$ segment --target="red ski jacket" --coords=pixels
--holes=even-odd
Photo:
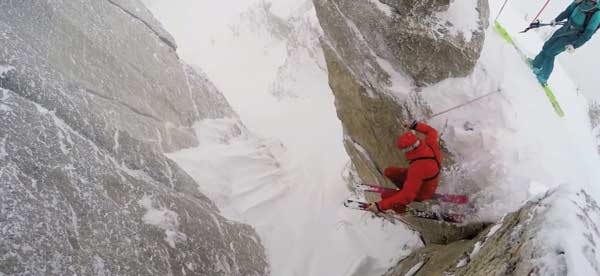
[[[415,149],[405,153],[405,158],[412,164],[407,168],[400,168],[390,167],[386,168],[384,174],[397,185],[402,187],[400,191],[384,196],[382,200],[377,204],[380,210],[397,209],[403,210],[406,205],[414,201],[421,201],[430,199],[434,194],[439,183],[439,177],[442,160],[438,139],[438,134],[436,130],[428,125],[423,123],[417,123],[414,128],[416,131],[425,135],[425,139],[420,141],[420,145]]]

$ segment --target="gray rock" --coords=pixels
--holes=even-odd
[[[388,5],[394,8],[397,13],[401,15],[430,15],[434,12],[446,11],[450,4],[451,0],[381,0],[380,2]]]
[[[138,20],[144,24],[156,35],[166,44],[174,50],[176,50],[177,46],[175,41],[173,37],[166,31],[162,27],[160,23],[153,16],[151,12],[142,5],[141,6],[139,0],[106,0],[110,3],[114,5],[132,17]]]
[[[406,220],[415,229],[419,232],[422,233],[421,238],[425,245],[438,244],[442,245],[456,242],[457,241],[468,239],[472,239],[478,235],[482,230],[489,226],[489,223],[483,223],[479,222],[473,223],[468,223],[464,225],[457,225],[455,224],[414,217],[407,217]]]
[[[439,13],[448,10],[454,2],[441,0],[416,1],[400,0],[314,0],[318,18],[325,34],[322,43],[329,76],[329,83],[336,100],[337,113],[344,127],[345,147],[351,158],[353,167],[363,182],[374,183],[389,187],[395,187],[382,175],[386,166],[407,166],[402,153],[395,147],[395,139],[406,130],[402,125],[402,121],[428,117],[431,113],[428,106],[419,96],[420,86],[435,83],[447,78],[465,76],[471,72],[481,52],[488,15],[487,1],[479,0],[473,8],[479,15],[479,27],[471,33],[451,32],[453,24],[441,19]],[[452,242],[465,236],[472,236],[482,225],[466,229],[448,229],[443,231],[429,227],[422,227],[422,233],[426,240],[433,242]],[[454,162],[454,158],[442,141],[444,168],[442,172],[442,186],[446,177],[446,171]],[[399,87],[398,78],[406,82]]]
[[[545,226],[553,227],[552,223],[545,224],[548,218],[547,211],[556,199],[563,196],[550,192],[541,198],[527,203],[517,211],[507,215],[496,225],[490,226],[473,239],[467,239],[444,245],[435,244],[426,246],[414,252],[388,271],[384,276],[395,276],[404,275],[412,269],[419,268],[413,276],[440,275],[472,276],[479,275],[567,275],[567,268],[565,255],[569,254],[568,249],[561,249],[551,242],[542,233]],[[597,224],[592,218],[600,215],[600,208],[595,200],[582,189],[571,202],[579,209],[574,215],[581,220],[582,228],[590,232],[583,235],[589,237],[591,243],[581,250],[591,252],[595,251],[594,237],[598,237]],[[592,257],[587,260],[597,267],[597,261]],[[571,235],[576,233],[564,233]]]
[[[482,49],[489,10],[487,1],[479,0],[476,8],[479,14],[479,28],[471,32],[463,30],[456,33],[451,31],[455,22],[449,22],[436,13],[447,10],[452,3],[447,0],[414,1],[402,0],[358,0],[354,1],[342,0],[314,0],[318,16],[325,33],[327,41],[341,57],[358,79],[375,87],[379,87],[379,82],[389,85],[389,76],[377,61],[378,57],[387,60],[396,71],[400,72],[419,86],[436,83],[449,77],[462,77],[471,73]],[[384,6],[390,10],[387,15],[379,6]]]
[[[237,117],[224,98],[202,74],[181,63],[175,52],[175,43],[138,1],[55,0],[51,1],[8,0],[0,2],[0,189],[0,274],[25,275],[267,275],[269,270],[263,246],[252,227],[222,218],[212,201],[198,191],[197,184],[171,160],[163,154],[197,144],[191,124],[205,118]]]
[[[592,130],[596,138],[597,151],[600,153],[600,103],[599,103],[595,101],[590,101],[588,114],[590,119],[591,125]]]

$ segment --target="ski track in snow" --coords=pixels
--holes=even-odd
[[[327,85],[327,77],[312,54],[296,54],[292,62],[303,75],[302,81],[295,80],[292,74],[277,74],[278,69],[287,61],[290,45],[270,34],[267,27],[247,29],[245,25],[260,26],[268,23],[259,12],[245,18],[260,21],[248,25],[238,17],[260,1],[236,2],[235,9],[188,0],[176,3],[154,2],[149,6],[180,44],[179,54],[186,60],[204,69],[229,100],[248,128],[235,119],[206,120],[195,125],[200,146],[170,154],[200,185],[200,189],[214,200],[225,216],[251,224],[257,229],[271,261],[273,275],[380,275],[392,263],[419,243],[415,235],[403,227],[394,226],[340,206],[349,193],[339,175],[348,159],[342,147],[342,129],[336,118],[332,95]],[[571,215],[586,210],[584,197],[574,195],[584,189],[599,199],[600,189],[595,187],[600,176],[594,138],[590,133],[586,99],[576,93],[576,87],[558,61],[550,83],[567,116],[558,118],[532,75],[511,46],[507,44],[489,27],[483,53],[473,73],[465,78],[449,79],[423,90],[422,94],[435,113],[456,106],[501,87],[501,91],[429,122],[440,129],[447,125],[444,138],[461,162],[459,171],[471,180],[443,183],[441,189],[468,193],[479,208],[476,218],[495,222],[506,213],[517,209],[523,202],[551,189],[558,189],[568,197],[545,209],[549,221],[540,236],[569,251],[567,265],[574,275],[593,275],[597,269],[598,254],[585,237],[595,237],[590,227],[593,216],[584,221]],[[500,20],[527,54],[534,55],[544,41],[537,35],[516,35],[530,19],[519,3],[506,9]],[[294,1],[287,10],[278,4],[276,14],[292,14],[302,1]],[[473,17],[469,15],[456,26],[457,30],[472,30]],[[277,81],[290,98],[274,97],[270,92]],[[503,1],[490,1],[492,15],[496,14]],[[308,21],[315,25],[314,10],[309,10]],[[567,242],[561,237],[566,233],[576,236]],[[454,21],[457,14],[450,12],[443,15]],[[400,82],[391,89],[402,90]],[[500,228],[499,223],[488,236]]]

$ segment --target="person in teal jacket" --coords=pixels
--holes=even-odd
[[[586,43],[594,34],[597,30],[600,24],[600,12],[597,12],[600,7],[598,0],[576,0],[567,7],[568,8],[552,21],[551,25],[556,25],[556,22],[560,22],[567,19],[566,24],[552,35],[552,36],[544,45],[541,51],[531,63],[533,71],[536,75],[539,82],[545,86],[549,77],[553,70],[555,57],[564,51],[571,53]]]

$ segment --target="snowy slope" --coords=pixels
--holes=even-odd
[[[227,5],[216,5],[208,1],[148,2],[150,8],[177,40],[182,58],[202,68],[224,93],[249,129],[235,119],[204,121],[196,124],[200,147],[175,153],[171,156],[200,183],[200,189],[212,197],[226,216],[249,223],[256,227],[268,251],[274,275],[377,275],[394,258],[399,257],[418,243],[415,236],[401,227],[391,227],[339,207],[339,203],[347,192],[340,175],[348,159],[341,145],[342,129],[336,118],[333,101],[313,28],[319,29],[309,3],[291,0],[271,5],[264,1],[240,1]],[[593,198],[600,198],[600,190],[593,185],[600,179],[599,163],[587,113],[587,100],[579,94],[567,71],[558,64],[550,83],[567,116],[558,118],[536,81],[512,47],[508,45],[489,28],[482,56],[473,74],[466,78],[447,80],[423,90],[422,94],[435,113],[454,107],[476,97],[501,88],[502,92],[429,121],[444,131],[444,138],[462,162],[453,180],[443,185],[441,189],[470,193],[478,207],[477,219],[492,221],[517,208],[525,201],[557,187],[560,195],[545,211],[549,219],[542,236],[553,244],[570,252],[567,265],[574,275],[594,275],[594,262],[577,260],[598,260],[598,255],[586,249],[586,234],[600,239],[597,234],[586,228],[586,222],[570,215],[581,211],[572,202],[584,204],[576,193],[584,188]],[[500,20],[528,54],[535,55],[543,43],[543,34],[516,35],[532,18],[528,6],[510,2]],[[497,13],[503,1],[490,1],[493,16]],[[566,233],[574,235],[571,242],[559,238]]]
[[[200,183],[200,189],[213,198],[224,216],[251,224],[255,227],[267,249],[272,267],[272,275],[380,275],[392,263],[418,245],[416,235],[405,229],[354,211],[343,208],[340,203],[344,200],[348,192],[337,171],[337,175],[305,164],[312,161],[313,165],[324,165],[318,160],[300,160],[280,145],[249,135],[236,119],[205,121],[196,125],[201,145],[197,148],[181,151],[170,156]]]
[[[395,261],[420,244],[418,237],[403,226],[395,226],[357,211],[345,209],[340,203],[350,195],[341,175],[349,159],[342,145],[342,129],[336,115],[333,96],[329,89],[325,64],[318,40],[320,30],[311,1],[288,1],[290,5],[279,2],[271,4],[265,1],[238,1],[225,5],[216,5],[210,1],[182,1],[171,3],[155,1],[148,6],[176,39],[180,47],[178,53],[185,59],[203,69],[225,95],[248,129],[235,119],[199,122],[196,126],[200,147],[172,154],[172,158],[200,183],[200,189],[211,197],[227,217],[249,223],[257,229],[271,262],[273,275],[380,275]],[[293,15],[287,18],[279,16]]]
[[[600,46],[600,40],[597,34],[588,41],[585,45],[576,50],[574,54],[563,53],[557,57],[557,61],[561,63],[568,75],[574,82],[577,88],[577,93],[585,96],[588,100],[592,108],[597,111],[599,107],[600,97],[600,88],[594,74],[600,66],[600,55],[597,53]],[[530,22],[544,4],[540,1],[510,1],[508,7],[514,10],[518,10],[522,18]],[[539,18],[543,22],[548,22],[554,18],[564,10],[573,1],[567,0],[558,0],[556,1],[550,1],[548,5],[543,11]],[[545,27],[529,31],[524,37],[536,36],[545,40],[549,38],[558,28]],[[600,115],[596,114],[594,119],[595,121],[592,126],[596,140],[597,147],[600,152],[600,121],[598,121]],[[532,56],[538,53],[536,51],[532,51]]]
[[[596,35],[582,47],[572,54],[564,53],[559,56],[558,59],[564,67],[573,81],[575,81],[577,86],[588,99],[597,101],[600,100],[600,93],[597,80],[590,76],[590,73],[595,72],[600,66],[600,59],[597,50],[600,46],[600,39]],[[507,7],[512,10],[519,10],[519,17],[524,19],[530,22],[542,7],[545,1],[510,1]],[[573,0],[555,0],[550,2],[539,17],[542,22],[548,22],[560,14]],[[528,32],[526,36],[538,36],[544,39],[548,39],[557,28],[547,27]]]
[[[490,27],[481,58],[473,74],[465,79],[449,79],[425,90],[423,94],[435,113],[457,105],[500,88],[502,92],[494,94],[482,100],[432,120],[432,124],[442,127],[448,122],[445,137],[449,145],[462,159],[461,173],[475,178],[474,182],[458,182],[451,184],[452,189],[475,192],[473,198],[479,209],[477,216],[485,220],[495,220],[507,212],[516,210],[523,202],[549,190],[558,189],[550,203],[543,212],[546,220],[540,227],[539,242],[544,243],[558,252],[562,250],[566,252],[566,268],[570,275],[599,275],[598,264],[599,257],[593,241],[600,238],[589,218],[594,216],[584,211],[585,215],[580,214],[589,200],[582,196],[582,190],[596,199],[600,199],[600,188],[596,185],[600,179],[599,160],[588,116],[588,103],[585,97],[577,92],[577,87],[563,66],[558,61],[549,83],[566,114],[564,118],[558,117],[532,74],[510,45],[506,44]],[[499,20],[513,36],[526,53],[533,56],[544,45],[541,36],[517,34],[529,21],[521,6],[514,5],[506,8]],[[559,265],[552,257],[556,252],[539,252],[539,260],[550,267]],[[497,13],[503,1],[490,1],[493,16]]]

